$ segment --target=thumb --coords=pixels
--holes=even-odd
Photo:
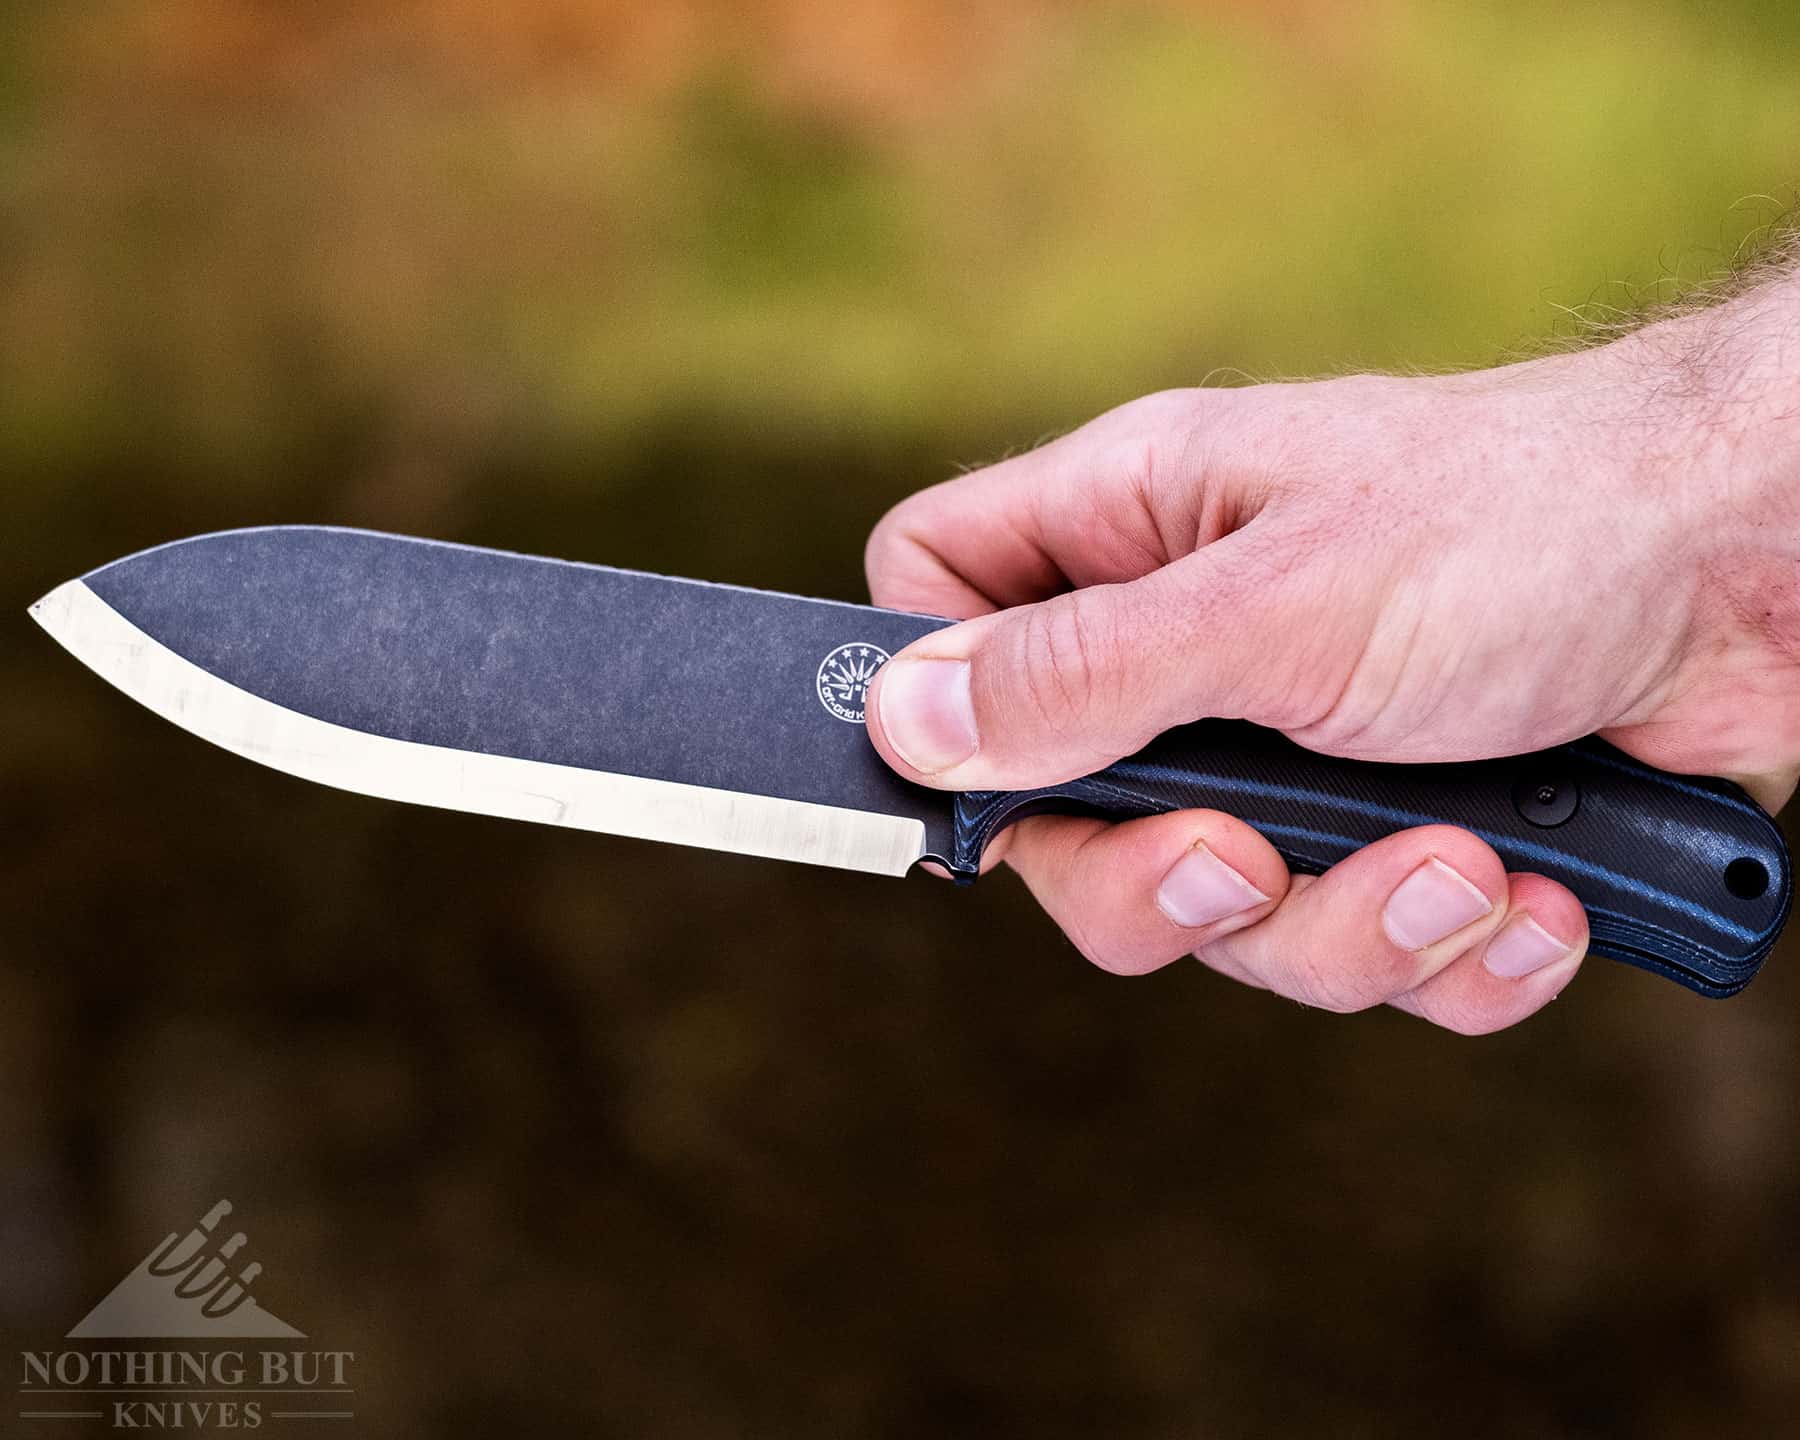
[[[1054,784],[1103,768],[1175,725],[1203,717],[1245,718],[1280,728],[1305,724],[1301,706],[1308,690],[1331,690],[1292,683],[1301,662],[1295,639],[1319,628],[1294,623],[1293,587],[1271,568],[1248,527],[1130,583],[1099,585],[974,619],[922,638],[882,667],[873,681],[867,714],[870,735],[886,762],[911,780],[945,789],[1021,789]]]

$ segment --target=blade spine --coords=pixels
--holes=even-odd
[[[303,780],[370,797],[585,830],[892,875],[903,875],[927,850],[926,826],[917,818],[704,786],[425,743],[355,729],[286,707],[216,676],[147,634],[77,578],[64,582],[27,608],[32,619],[72,655],[135,702],[170,723],[233,754]],[[348,783],[253,747],[244,734],[227,728],[211,729],[182,712],[188,707],[155,703],[142,685],[127,684],[124,665],[97,663],[99,645],[90,651],[72,639],[77,625],[58,625],[49,616],[60,596],[68,608],[84,608],[130,647],[176,673],[198,678],[201,689],[236,697],[246,713],[324,738],[347,737],[371,750],[412,759],[414,767],[450,764],[524,778],[563,777],[591,792],[612,788],[620,796],[661,796],[686,805],[689,835],[700,835],[711,796],[729,813],[735,805],[768,817],[803,822],[799,844],[754,847],[707,838],[678,838],[682,823],[663,824],[661,834],[645,828],[584,823],[565,818],[574,800],[536,790],[490,785],[487,792],[549,801],[556,814],[527,814],[518,804],[509,809],[410,792],[403,785],[390,790]],[[828,846],[804,843],[819,833],[804,824],[885,830],[889,838],[881,863],[857,863],[820,854]],[[467,800],[483,792],[465,792]]]
[[[84,581],[114,567],[161,552],[230,536],[300,531],[357,536],[364,539],[501,556],[545,565],[566,566],[765,597],[953,623],[945,617],[799,593],[611,565],[594,561],[576,560],[435,538],[403,535],[353,526],[300,523],[234,527],[166,541],[115,559],[75,577]],[[50,597],[46,595],[31,607]]]

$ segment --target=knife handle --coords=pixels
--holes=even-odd
[[[1494,847],[1509,871],[1532,871],[1560,881],[1581,900],[1589,915],[1593,949],[1716,998],[1736,993],[1754,976],[1788,916],[1792,866],[1782,832],[1770,817],[1736,786],[1721,780],[1671,775],[1642,764],[1594,738],[1524,757],[1453,764],[1381,764],[1317,755],[1276,733],[1238,722],[1204,721],[1166,733],[1137,754],[1097,774],[1052,787],[1018,792],[964,792],[955,799],[952,870],[961,880],[975,876],[983,848],[1003,826],[1036,812],[1086,813],[1116,820],[1199,807],[1227,810],[1262,832],[1295,871],[1317,874],[1366,844],[1402,829],[1443,822],[1470,830]]]

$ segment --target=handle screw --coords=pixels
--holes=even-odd
[[[1553,828],[1567,822],[1577,811],[1580,801],[1579,787],[1567,776],[1560,774],[1544,779],[1541,774],[1535,776],[1519,776],[1512,790],[1512,799],[1518,815],[1534,827]]]

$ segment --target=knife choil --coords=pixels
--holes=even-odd
[[[1478,833],[1511,869],[1536,871],[1566,884],[1588,908],[1594,948],[1716,997],[1736,992],[1756,973],[1786,918],[1792,893],[1789,857],[1778,827],[1732,784],[1657,772],[1592,739],[1527,757],[1445,765],[1384,765],[1317,756],[1266,730],[1214,720],[1179,728],[1102,773],[1037,791],[944,793],[908,784],[882,763],[862,730],[868,680],[890,654],[948,621],[901,612],[355,530],[278,526],[199,536],[133,555],[56,588],[30,614],[76,657],[157,714],[227,749],[296,776],[372,796],[895,876],[928,858],[972,879],[987,841],[1014,818],[1055,809],[1124,818],[1201,805],[1230,811],[1262,831],[1295,869],[1318,872],[1367,842],[1418,824],[1449,823]]]

